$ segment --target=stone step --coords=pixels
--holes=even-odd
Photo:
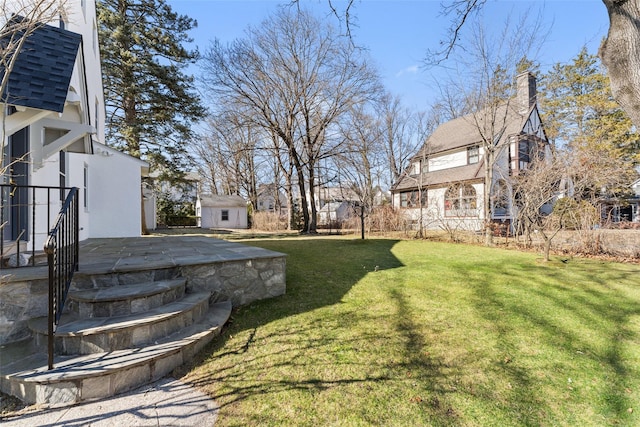
[[[180,300],[140,313],[136,313],[124,316],[77,319],[72,316],[63,315],[55,333],[55,353],[64,355],[85,354],[113,351],[133,347],[137,347],[154,342],[199,320],[207,310],[210,294],[205,291],[186,295]],[[47,318],[41,317],[29,321],[29,327],[34,332],[35,346],[46,352],[48,339],[47,332]]]
[[[76,313],[79,318],[109,317],[127,315],[147,311],[180,299],[185,293],[186,279],[180,278],[171,280],[166,280],[136,284],[113,286],[102,288],[70,291],[68,295],[68,302],[71,312]]]
[[[17,343],[21,348],[0,348],[3,355],[0,365],[0,388],[4,392],[15,396],[28,403],[48,405],[68,405],[82,401],[109,397],[141,386],[159,379],[171,372],[175,368],[192,359],[194,355],[217,335],[230,316],[232,306],[230,302],[214,303],[201,320],[170,335],[149,346],[73,357],[65,356],[56,356],[53,370],[47,370],[45,353],[28,353],[30,344],[26,342]],[[17,360],[7,362],[5,355],[22,354]]]

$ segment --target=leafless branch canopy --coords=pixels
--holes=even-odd
[[[461,30],[471,15],[478,12],[486,2],[486,0],[457,0],[449,3],[441,3],[441,16],[450,17],[451,21],[445,39],[440,41],[440,48],[435,50],[428,50],[424,65],[429,66],[438,65],[449,58],[460,40],[461,34]]]

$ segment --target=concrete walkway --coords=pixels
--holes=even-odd
[[[216,421],[219,407],[211,398],[192,387],[172,378],[166,378],[156,383],[145,386],[131,392],[108,399],[59,408],[41,409],[31,406],[13,416],[0,420],[1,427],[29,427],[90,426],[95,427],[128,426],[213,426]]]

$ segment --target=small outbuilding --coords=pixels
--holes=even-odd
[[[228,196],[224,195],[199,195],[196,202],[196,215],[198,218],[198,226],[202,228],[219,228],[242,229],[248,228],[248,221],[247,202],[242,197],[235,195]]]

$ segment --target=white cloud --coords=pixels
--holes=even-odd
[[[396,73],[395,77],[400,77],[405,74],[415,74],[417,73],[419,69],[418,65],[413,65],[403,69]]]

